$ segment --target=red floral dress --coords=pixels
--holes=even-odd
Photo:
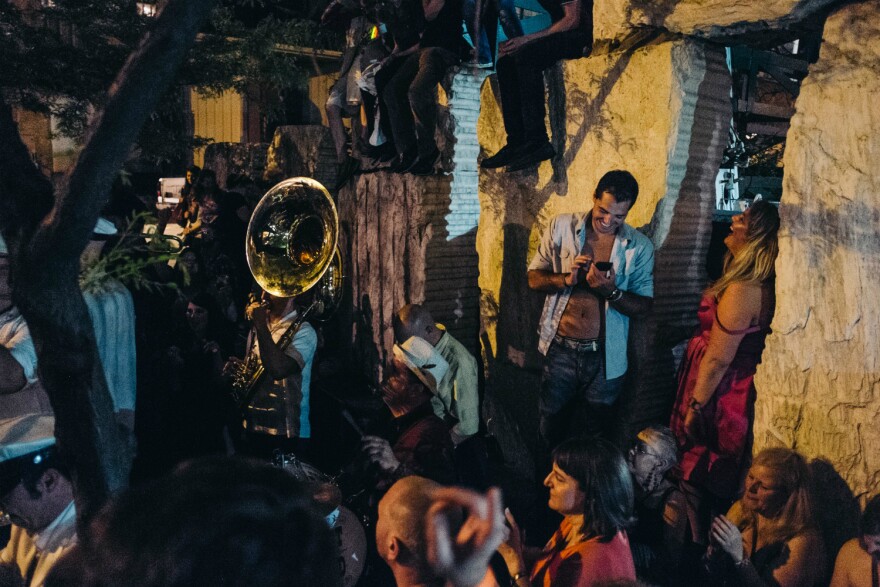
[[[762,303],[759,324],[742,330],[729,330],[717,318],[717,299],[708,295],[703,297],[698,311],[699,325],[697,332],[690,340],[678,374],[678,388],[670,425],[678,442],[683,479],[723,499],[732,499],[737,495],[741,481],[750,463],[756,392],[753,379],[764,348],[775,306],[774,284],[771,280],[762,286]],[[697,442],[686,436],[684,422],[714,323],[729,334],[745,334],[731,363],[711,398],[700,412],[707,422],[706,437]]]

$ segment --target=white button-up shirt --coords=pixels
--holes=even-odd
[[[616,276],[615,284],[619,290],[646,297],[653,297],[653,277],[654,249],[651,240],[627,224],[623,224],[618,231],[611,252],[611,260]],[[565,214],[554,217],[543,236],[536,253],[529,266],[529,270],[539,270],[557,273],[570,273],[574,259],[583,250],[587,232],[587,223],[591,221],[591,212],[579,214]],[[606,301],[605,306],[605,343],[606,379],[613,379],[624,375],[627,370],[627,343],[629,318],[616,310]],[[571,295],[573,288],[567,287],[561,291],[547,294],[538,331],[540,336],[539,351],[546,355]]]

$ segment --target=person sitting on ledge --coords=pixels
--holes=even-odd
[[[861,519],[860,536],[852,539],[845,543],[837,556],[830,587],[878,587],[880,583],[880,493],[868,501]]]
[[[377,77],[377,87],[381,87],[381,96],[385,105],[398,156],[392,171],[410,173],[416,175],[431,175],[441,155],[434,138],[437,118],[437,87],[450,67],[457,65],[466,52],[464,40],[461,33],[462,9],[460,0],[422,0],[424,24],[418,44],[412,51],[397,52],[397,46],[384,63]],[[411,3],[418,0],[405,0],[402,4]]]
[[[508,142],[494,155],[481,160],[481,168],[488,169],[506,167],[507,172],[521,170],[553,157],[556,153],[549,141],[545,125],[544,84],[543,72],[561,59],[575,59],[590,53],[592,46],[592,0],[571,0],[565,3],[558,0],[540,0],[540,4],[548,11],[552,20],[550,28],[510,39],[500,45],[497,72],[502,114]]]

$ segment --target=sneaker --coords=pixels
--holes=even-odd
[[[544,142],[536,146],[529,145],[520,152],[519,156],[510,161],[505,170],[507,172],[519,171],[538,164],[543,161],[550,159],[556,154],[554,149],[549,142]]]
[[[508,143],[503,147],[494,155],[483,159],[480,164],[480,167],[484,169],[493,169],[503,167],[507,165],[520,154],[521,148]]]

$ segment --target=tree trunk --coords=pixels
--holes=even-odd
[[[39,374],[56,414],[56,435],[60,452],[71,466],[81,537],[86,523],[111,494],[126,486],[132,458],[132,444],[115,421],[112,404],[100,364],[92,324],[78,284],[79,257],[108,198],[110,187],[147,117],[170,82],[216,0],[170,0],[139,47],[126,62],[108,92],[107,105],[92,118],[84,149],[52,198],[52,187],[33,165],[12,118],[11,110],[0,102],[0,228],[9,248],[13,299],[26,320],[37,349]]]

